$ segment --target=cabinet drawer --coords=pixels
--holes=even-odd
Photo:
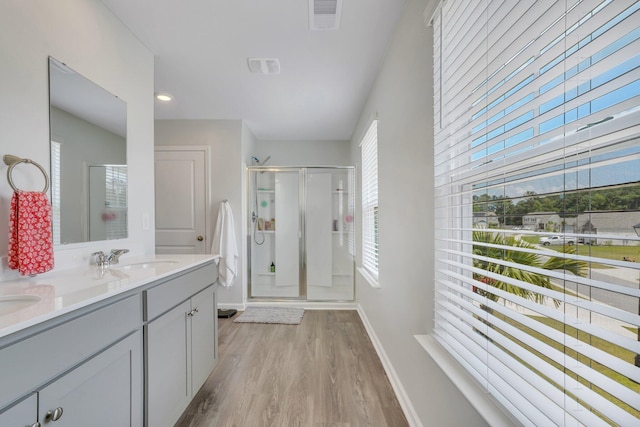
[[[215,282],[217,278],[217,268],[215,263],[211,262],[197,269],[163,283],[159,285],[144,291],[144,320],[149,321],[174,307]]]
[[[0,350],[0,363],[3,373],[0,385],[0,408],[5,406],[17,398],[39,387],[44,383],[57,376],[114,342],[141,327],[141,296],[137,294],[122,300],[70,320],[51,329],[39,333]]]

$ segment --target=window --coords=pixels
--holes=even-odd
[[[378,273],[378,178],[377,145],[377,120],[374,120],[370,126],[361,143],[362,169],[362,262],[365,275],[369,275],[368,279],[373,280],[377,285]]]
[[[640,425],[640,239],[633,228],[640,223],[640,1],[580,0],[526,2],[485,0],[473,2],[443,1],[434,17],[434,81],[436,245],[435,338],[510,414],[526,425]]]

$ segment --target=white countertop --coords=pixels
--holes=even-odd
[[[94,265],[78,268],[50,272],[44,277],[30,277],[0,282],[0,338],[43,322],[163,278],[218,258],[218,255],[154,255],[156,256],[122,257],[119,264],[102,269]]]

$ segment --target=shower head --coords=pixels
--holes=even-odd
[[[257,157],[254,156],[253,155],[251,159],[254,164],[258,166],[262,166],[266,163],[268,162],[271,157],[270,155],[261,162]]]

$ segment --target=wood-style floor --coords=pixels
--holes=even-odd
[[[382,366],[356,311],[348,310],[306,310],[301,325],[234,323],[232,319],[219,319],[219,358],[216,368],[176,425],[180,427],[223,426],[251,427],[258,426],[309,426],[318,427],[407,426],[408,424]]]

